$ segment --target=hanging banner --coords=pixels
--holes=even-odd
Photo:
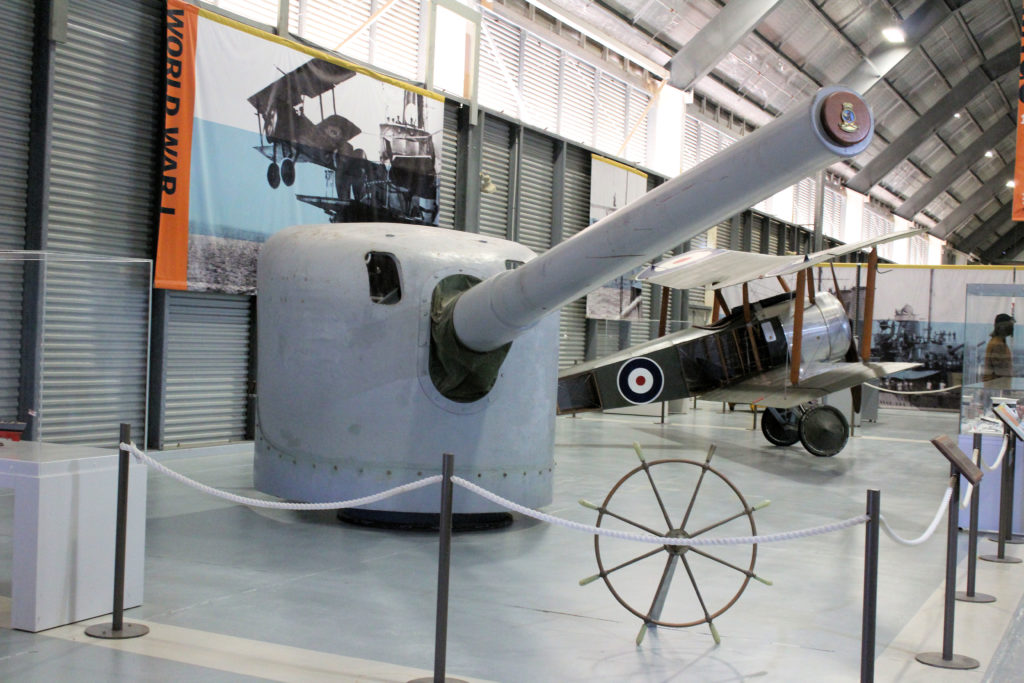
[[[258,30],[178,0],[167,0],[166,97],[159,233],[154,285],[159,288],[254,294],[256,261],[260,245],[275,232],[291,225],[336,222],[398,222],[434,225],[438,223],[443,97],[316,50]]]
[[[1021,51],[1019,75],[1018,100],[1014,186],[1012,205],[1012,220],[1017,221],[1024,221],[1024,31],[1022,31],[1021,42]]]
[[[589,224],[594,223],[645,194],[647,190],[647,174],[616,161],[592,153]],[[641,317],[642,293],[641,283],[633,279],[643,268],[639,267],[607,283],[586,296],[586,316],[591,319],[640,321]]]

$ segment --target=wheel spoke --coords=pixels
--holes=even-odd
[[[734,570],[745,575],[746,576],[752,578],[754,577],[754,573],[750,570],[742,568],[702,550],[695,546],[691,546],[690,551]]]
[[[743,510],[731,516],[718,521],[690,534],[689,538],[695,538],[705,533],[728,523],[748,514],[749,510]]]
[[[705,476],[710,466],[711,459],[716,449],[715,445],[711,443],[704,463],[689,502],[682,521],[679,527],[680,530],[685,530],[688,521]]]
[[[648,465],[646,461],[643,461],[642,466],[667,525],[668,530],[672,530],[674,528],[659,491],[653,479]]]
[[[653,550],[642,554],[634,558],[620,564],[612,568],[602,572],[599,576],[604,577],[609,575],[614,572],[636,563],[666,550],[663,545]]]
[[[664,536],[664,533],[657,531],[639,523],[617,514],[603,507],[598,510],[606,515],[610,516],[644,531],[658,537]]]
[[[712,619],[696,581],[690,565],[685,556],[681,555],[679,556],[688,575],[696,597],[704,614],[707,623],[711,624]]]

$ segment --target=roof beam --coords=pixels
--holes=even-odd
[[[993,234],[1004,234],[1005,227],[1012,222],[1012,204],[1007,203],[983,223],[962,239],[951,243],[953,247],[965,253],[970,253],[976,249],[985,238]]]
[[[984,261],[989,262],[1000,260],[1005,260],[1004,255],[1005,252],[1011,252],[1015,256],[1020,253],[1021,248],[1024,248],[1024,232],[1020,223],[1016,223],[991,246],[986,249],[980,256]]]
[[[667,64],[670,71],[669,84],[682,90],[689,90],[702,77],[709,73],[747,35],[779,4],[782,0],[748,0],[744,2],[731,2],[724,6]]]
[[[1012,46],[973,70],[950,90],[947,94],[919,118],[855,175],[847,184],[851,189],[864,194],[884,177],[901,161],[911,154],[928,136],[932,134],[956,112],[963,108],[983,90],[1000,77],[1016,69],[1020,58],[1020,46]]]
[[[958,228],[975,213],[995,197],[997,193],[1004,189],[1007,181],[1012,178],[1014,169],[1012,164],[1007,164],[1002,170],[986,182],[983,186],[973,193],[948,215],[939,222],[931,232],[941,238],[946,239],[954,230]]]
[[[899,45],[886,42],[878,46],[867,55],[849,72],[838,82],[862,94],[875,84],[916,46],[922,42],[928,34],[952,13],[949,8],[940,3],[925,2],[901,24],[907,41]]]
[[[949,187],[988,151],[1014,131],[1014,121],[1008,117],[1003,117],[966,148],[958,154],[915,193],[896,209],[895,214],[909,220]]]

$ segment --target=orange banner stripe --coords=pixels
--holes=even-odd
[[[195,61],[198,8],[178,0],[167,0],[165,125],[163,145],[162,170],[160,178],[160,215],[154,285],[159,288],[185,290],[187,286],[190,169],[195,89]]]

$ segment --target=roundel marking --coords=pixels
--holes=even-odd
[[[644,357],[637,357],[627,361],[620,366],[617,377],[617,386],[621,396],[630,403],[639,405],[654,401],[660,394],[664,385],[663,373],[659,365],[651,359]]]

